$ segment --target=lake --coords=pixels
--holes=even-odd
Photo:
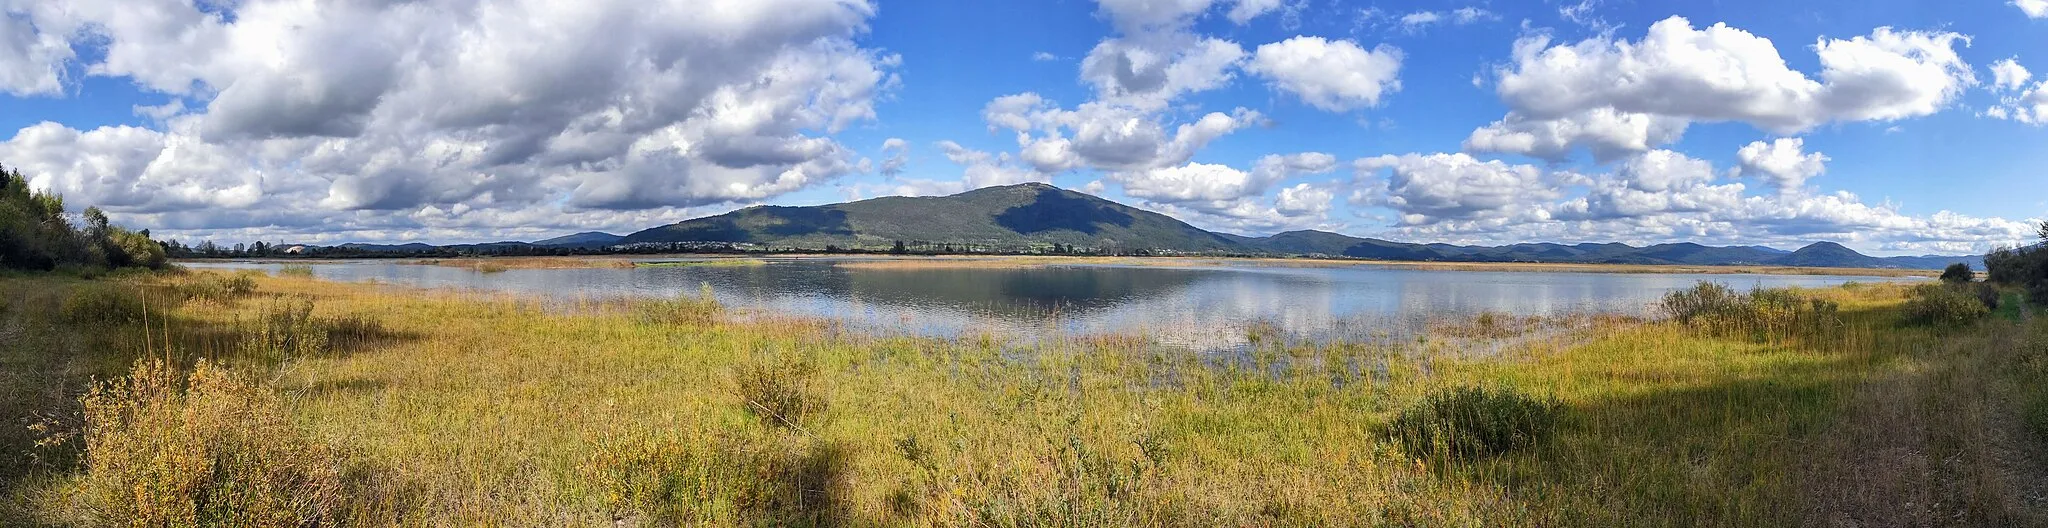
[[[1367,341],[1411,335],[1433,318],[1491,312],[1525,315],[1592,313],[1648,315],[1661,295],[1705,280],[1737,287],[1824,287],[1852,281],[1875,282],[1912,279],[1842,276],[1719,274],[1637,274],[1565,272],[1497,272],[1400,269],[1370,264],[1318,267],[1279,266],[1250,261],[1185,266],[1078,264],[1025,268],[938,268],[879,269],[841,266],[855,258],[763,258],[764,265],[554,269],[515,269],[493,273],[388,260],[308,262],[316,277],[327,280],[527,294],[559,299],[696,295],[707,285],[719,300],[743,313],[766,313],[831,318],[866,332],[931,336],[990,335],[1021,339],[1051,333],[1074,335],[1108,333],[1149,335],[1167,343],[1199,348],[1227,348],[1241,345],[1251,324],[1299,341]],[[263,262],[186,262],[195,269],[255,269],[273,272],[286,264]],[[642,259],[651,262],[688,259]]]

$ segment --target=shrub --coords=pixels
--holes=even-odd
[[[1415,456],[1443,458],[1470,458],[1488,456],[1530,447],[1546,441],[1552,436],[1563,413],[1561,403],[1533,398],[1509,388],[1463,387],[1429,394],[1423,401],[1401,412],[1388,426],[1391,435]]]
[[[642,323],[690,326],[708,326],[714,324],[723,312],[723,307],[715,298],[708,283],[702,286],[697,296],[680,295],[671,299],[643,301],[634,305],[634,312]]]
[[[149,319],[161,317],[161,311],[145,306],[141,291],[110,283],[97,283],[77,286],[60,304],[60,314],[65,321],[81,324],[118,324],[139,323]]]
[[[85,470],[76,483],[75,515],[82,525],[175,526],[322,526],[338,524],[342,510],[343,482],[340,458],[327,446],[310,440],[290,424],[280,399],[268,389],[203,361],[187,377],[158,361],[139,362],[129,379],[101,384],[84,397]]]
[[[824,411],[826,403],[814,386],[817,368],[811,360],[794,354],[784,354],[744,363],[736,367],[733,375],[736,391],[747,411],[755,415],[765,424],[778,427],[801,428],[808,420]]]
[[[284,277],[307,278],[313,278],[315,275],[313,269],[307,265],[294,264],[280,267],[277,272],[277,276]]]
[[[1951,328],[1965,326],[1989,314],[1991,309],[1973,292],[1955,285],[1941,284],[1924,284],[1914,289],[1912,298],[1907,301],[1903,308],[1905,320],[1910,324],[1937,326]]]
[[[300,296],[272,298],[257,316],[254,327],[245,333],[245,350],[252,357],[281,362],[295,358],[313,356],[325,351],[328,345],[329,329],[311,316],[315,304],[310,297]]]
[[[1940,281],[1951,283],[1968,283],[1974,280],[1974,273],[1968,265],[1963,263],[1953,263],[1945,268],[1943,272],[1940,276]]]
[[[1838,304],[1824,299],[1806,297],[1793,290],[1756,288],[1746,293],[1740,293],[1717,283],[1702,281],[1692,288],[1671,292],[1659,303],[1660,310],[1672,319],[1691,327],[1716,335],[1742,335],[1761,341],[1775,338],[1806,337],[1833,331],[1842,327]]]
[[[175,288],[187,299],[226,303],[250,295],[256,291],[255,273],[244,272],[231,275],[225,275],[217,273],[202,273],[194,274],[188,279],[177,284]]]

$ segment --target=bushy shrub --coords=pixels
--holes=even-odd
[[[1937,326],[1951,328],[1965,326],[1989,314],[1990,310],[1972,289],[1949,284],[1923,284],[1913,289],[1913,296],[1905,303],[1903,310],[1906,321],[1911,324]]]
[[[247,296],[255,292],[257,288],[253,272],[228,275],[217,273],[197,273],[176,284],[174,288],[187,299],[226,303]]]
[[[671,299],[641,301],[634,305],[634,313],[642,323],[689,326],[708,326],[714,324],[723,313],[723,307],[715,298],[709,285],[705,283],[696,296],[681,294]]]
[[[76,483],[73,517],[83,526],[325,526],[338,524],[343,510],[342,463],[332,448],[310,440],[290,423],[279,398],[266,388],[203,361],[187,376],[160,362],[139,362],[129,379],[98,385],[84,399],[85,470]]]
[[[736,391],[747,411],[755,415],[765,424],[777,427],[800,428],[811,419],[824,411],[826,402],[815,386],[816,365],[809,359],[790,352],[743,363],[735,368],[733,376]]]
[[[1824,299],[1806,297],[1794,290],[1756,288],[1742,294],[1717,283],[1703,281],[1691,288],[1672,292],[1666,295],[1659,304],[1659,309],[1670,318],[1682,324],[1716,335],[1747,336],[1760,341],[1776,338],[1805,337],[1826,333],[1842,327],[1838,304]]]
[[[295,264],[280,267],[277,272],[277,276],[282,277],[309,278],[313,278],[315,274],[311,266],[305,265]]]
[[[328,347],[329,328],[313,318],[314,301],[309,297],[299,296],[272,298],[258,315],[253,327],[244,333],[246,351],[251,357],[280,362],[296,358],[313,356],[324,352]]]
[[[60,315],[66,321],[78,324],[117,324],[140,323],[146,320],[161,317],[161,309],[146,306],[141,291],[115,283],[95,283],[81,285],[73,289],[60,305]]]
[[[1553,435],[1564,410],[1561,404],[1532,397],[1508,388],[1463,387],[1432,393],[1419,403],[1401,412],[1388,426],[1391,435],[1415,456],[1442,458],[1468,458],[1488,456],[1530,447],[1546,441]]]
[[[1953,263],[1945,268],[1943,272],[1939,277],[1941,281],[1951,283],[1965,283],[1974,281],[1974,273],[1968,265],[1963,263]]]

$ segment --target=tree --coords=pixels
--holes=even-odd
[[[1951,283],[1966,283],[1974,280],[1974,273],[1968,265],[1964,263],[1953,263],[1945,268],[1944,272],[1940,275],[1940,281]]]
[[[898,240],[894,242],[891,252],[893,254],[902,255],[908,253],[907,247],[903,241]]]

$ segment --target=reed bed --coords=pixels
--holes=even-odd
[[[552,310],[530,298],[475,296],[253,275],[254,289],[231,296],[177,294],[210,274],[107,281],[0,279],[0,360],[7,368],[0,381],[8,421],[37,416],[34,434],[0,430],[1,447],[36,457],[0,466],[0,518],[10,524],[97,526],[145,498],[153,526],[237,522],[254,525],[1267,526],[1771,526],[1851,523],[2040,525],[2041,436],[2026,427],[2032,408],[2048,409],[2048,320],[1991,318],[1959,330],[1900,325],[1904,285],[1776,292],[1758,306],[1834,304],[1826,317],[1719,310],[1717,322],[1612,320],[1567,324],[1571,336],[1537,339],[1489,355],[1417,354],[1377,345],[1261,342],[1239,359],[1174,349],[1142,336],[1094,335],[1017,342],[850,335],[832,325],[737,319],[702,293],[664,300],[590,302],[591,310]],[[1535,321],[1445,324],[1463,330],[1433,347],[1511,334]],[[102,296],[70,314],[58,307],[79,296]],[[147,456],[175,444],[186,457]]]

